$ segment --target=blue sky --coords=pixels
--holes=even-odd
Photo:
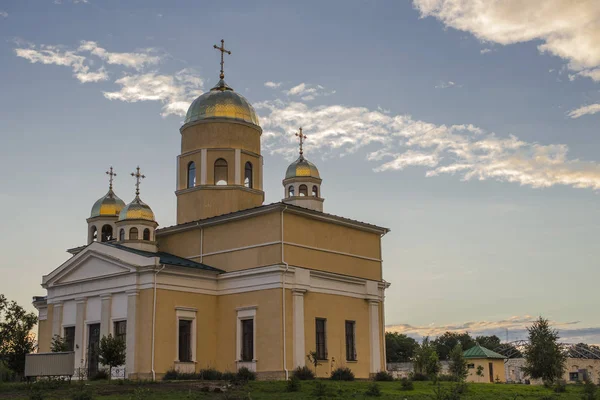
[[[142,198],[152,206],[162,227],[175,223],[175,160],[180,144],[179,128],[190,101],[217,82],[220,57],[213,47],[222,37],[233,54],[226,58],[226,81],[255,105],[261,120],[266,202],[280,201],[284,170],[298,150],[292,133],[301,125],[308,137],[304,154],[319,167],[323,180],[324,211],[389,227],[393,231],[384,238],[384,277],[393,283],[387,294],[386,325],[412,335],[436,334],[446,329],[502,333],[509,328],[509,339],[519,339],[532,318],[540,314],[552,320],[568,340],[600,343],[598,246],[600,170],[598,125],[600,116],[600,3],[593,1],[548,0],[541,6],[525,0],[490,1],[485,8],[473,0],[249,2],[48,0],[0,2],[0,133],[4,142],[0,149],[0,204],[5,220],[1,231],[0,292],[28,306],[32,295],[42,294],[40,279],[68,257],[65,249],[86,243],[86,220],[93,202],[107,191],[106,168],[116,168],[115,192],[127,202],[133,197],[134,183],[129,174],[139,164],[148,178],[142,184]]]

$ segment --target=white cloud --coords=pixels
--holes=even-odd
[[[312,151],[328,155],[344,156],[368,148],[367,160],[379,163],[373,169],[378,172],[400,170],[411,166],[424,168],[426,176],[431,177],[443,174],[455,174],[466,180],[491,180],[516,183],[536,188],[564,185],[580,188],[600,189],[600,164],[567,158],[568,149],[566,145],[558,144],[545,145],[521,141],[516,136],[500,137],[472,125],[438,125],[413,119],[410,115],[391,115],[361,107],[338,105],[310,107],[303,103],[278,100],[256,104],[263,122],[265,151],[291,157],[294,152],[290,150],[292,137],[288,134],[301,125],[308,136],[305,147],[309,158]]]
[[[579,108],[573,110],[568,113],[569,117],[574,118],[578,118],[585,115],[591,115],[600,112],[600,104],[590,104],[592,105],[583,106]]]
[[[593,0],[582,1],[562,0],[529,1],[517,0],[493,1],[469,0],[412,0],[423,17],[432,16],[443,22],[446,26],[471,33],[481,40],[507,45],[521,42],[542,41],[537,50],[560,57],[567,61],[570,69],[595,80],[600,80],[600,76],[589,74],[590,70],[600,67],[600,2]]]
[[[162,116],[175,115],[184,116],[193,98],[201,94],[204,81],[196,75],[191,70],[185,69],[178,72],[174,75],[161,75],[155,72],[143,74],[128,75],[115,81],[115,83],[121,86],[121,90],[114,92],[104,92],[104,96],[110,100],[118,100],[126,102],[153,101],[158,101],[163,103]]]
[[[450,81],[446,82],[441,82],[437,85],[434,87],[437,89],[444,89],[448,88],[457,87],[459,88],[463,86],[462,85],[458,85],[454,82],[453,81]]]
[[[15,49],[16,55],[26,59],[33,63],[51,64],[70,67],[73,71],[74,75],[79,81],[84,83],[91,82],[96,82],[108,79],[108,75],[103,67],[96,71],[90,72],[89,66],[85,64],[86,58],[78,54],[74,51],[66,50],[59,46],[40,45],[38,49],[34,46],[27,48],[19,48]]]
[[[336,92],[325,89],[322,85],[317,85],[301,83],[287,90],[282,91],[289,96],[299,96],[302,100],[307,101],[313,100],[317,97],[322,96],[328,96]]]
[[[0,17],[6,18],[6,16],[7,18],[9,14],[6,11],[0,10]]]
[[[482,49],[480,50],[480,54],[486,54],[491,52],[494,50],[487,48]]]
[[[129,53],[108,52],[105,48],[99,47],[97,43],[93,41],[81,41],[81,45],[78,49],[79,52],[89,52],[105,61],[109,64],[120,65],[138,70],[140,70],[145,66],[158,64],[161,60],[160,56],[151,54],[155,50],[151,48],[143,50],[139,52]]]
[[[277,88],[281,86],[281,82],[275,82],[269,81],[264,83],[264,86],[270,88]]]

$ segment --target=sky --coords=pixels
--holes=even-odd
[[[40,279],[70,257],[64,250],[85,244],[89,209],[107,191],[107,168],[116,168],[115,193],[128,203],[134,196],[134,181],[129,175],[139,164],[146,177],[141,186],[141,198],[153,208],[161,227],[175,224],[175,165],[180,146],[179,129],[190,102],[218,81],[219,53],[212,47],[222,39],[232,54],[225,59],[226,82],[253,104],[261,119],[266,203],[280,201],[283,191],[281,184],[287,165],[297,156],[296,130],[301,126],[307,136],[304,153],[320,170],[326,212],[391,228],[383,240],[384,278],[392,284],[386,295],[386,326],[415,337],[439,334],[447,330],[499,335],[503,340],[524,339],[526,327],[539,315],[549,318],[567,342],[600,343],[599,247],[596,242],[600,228],[600,2],[593,0],[501,1],[453,0],[253,2],[221,1],[1,0],[0,7],[0,205],[4,219],[0,233],[0,292],[30,309],[32,295],[44,295]]]

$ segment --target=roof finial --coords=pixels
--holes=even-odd
[[[221,59],[220,66],[221,64],[220,75],[220,79],[224,79],[224,53],[231,55],[231,51],[226,50],[224,46],[224,41],[222,38],[221,42],[221,46],[214,45],[213,47],[221,52]]]
[[[304,139],[308,138],[303,134],[301,126],[298,133],[295,133],[295,136],[299,137],[299,149],[300,157],[303,158],[303,147]]]
[[[131,177],[132,176],[136,178],[136,196],[139,196],[139,188],[141,180],[145,178],[145,175],[141,174],[140,171],[140,167],[138,166],[135,173],[131,173]]]
[[[113,172],[113,167],[111,166],[109,170],[110,171],[106,171],[106,174],[109,175],[109,190],[112,190],[113,186],[113,177],[117,176],[117,174]]]

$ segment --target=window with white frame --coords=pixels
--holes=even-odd
[[[176,361],[184,363],[187,362],[196,362],[196,309],[186,308],[180,307],[182,308],[176,308],[177,322],[176,326],[177,332],[176,331],[177,344],[176,351],[177,357]]]
[[[256,349],[255,345],[256,341],[256,307],[250,307],[246,308],[237,309],[237,342],[236,346],[238,358],[238,361],[243,362],[252,362],[256,361]]]

